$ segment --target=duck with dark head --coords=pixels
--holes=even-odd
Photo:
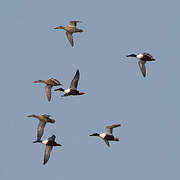
[[[115,137],[114,138],[113,132],[113,128],[119,127],[121,125],[119,124],[112,124],[114,125],[106,126],[105,131],[105,132],[100,134],[96,133],[91,134],[90,136],[97,136],[103,139],[107,146],[110,147],[109,141],[119,141],[119,139]]]
[[[86,93],[82,92],[79,92],[81,91],[77,90],[78,83],[80,76],[79,70],[78,69],[72,81],[71,82],[70,87],[67,89],[60,88],[53,90],[56,91],[60,91],[64,92],[64,95],[61,96],[68,96],[72,95],[76,96],[77,95],[82,95]]]

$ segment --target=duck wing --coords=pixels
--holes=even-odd
[[[122,125],[118,124],[112,124],[114,125],[106,126],[105,131],[107,134],[111,134],[111,136],[113,132],[113,128],[120,127]]]
[[[146,69],[145,65],[146,61],[139,60],[138,63],[139,66],[142,73],[145,78],[146,76]]]
[[[52,116],[47,114],[43,114],[41,115],[47,118],[50,118]]]
[[[77,71],[72,81],[71,80],[70,89],[77,89],[79,79],[80,75],[79,70],[77,70]]]
[[[46,95],[49,102],[51,99],[51,90],[52,86],[50,85],[46,85],[45,88]]]
[[[43,135],[45,126],[46,124],[46,122],[40,121],[39,122],[37,130],[37,140],[40,140]]]
[[[70,20],[69,25],[76,27],[77,25],[77,23],[81,22],[79,21],[71,21]]]
[[[105,139],[103,139],[107,146],[110,147],[109,141]]]
[[[67,39],[68,39],[72,47],[74,46],[73,37],[71,32],[66,32]]]
[[[53,146],[48,146],[47,144],[45,149],[44,156],[44,160],[43,164],[45,165],[49,159],[50,158],[50,154],[52,150]]]

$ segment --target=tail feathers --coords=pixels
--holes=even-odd
[[[76,29],[76,32],[83,32],[83,30],[81,29]]]
[[[118,138],[114,138],[114,141],[119,141],[119,139]]]
[[[61,144],[57,144],[56,142],[55,146],[63,146]]]
[[[47,122],[54,123],[55,123],[55,120],[53,119],[49,119],[49,121]]]
[[[42,143],[42,140],[35,140],[37,141],[33,141],[33,143]]]

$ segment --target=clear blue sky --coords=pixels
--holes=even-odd
[[[179,1],[141,0],[134,1],[130,0],[114,1],[93,0],[89,1],[79,0],[55,0],[51,1],[47,0],[0,0],[0,50],[1,68],[0,72],[1,82],[1,124],[0,129],[1,145],[0,178],[4,180],[17,179],[24,179],[28,180],[37,179],[49,180],[50,178],[56,180],[84,179],[89,180],[95,179],[152,180],[171,180],[180,180],[179,170],[180,160],[180,135],[179,96],[180,88],[179,81],[180,73],[179,68],[180,64],[179,55],[179,34],[180,30],[179,21]],[[45,139],[53,134],[57,136],[56,140],[64,146],[53,149],[49,162],[43,167],[44,145],[31,143],[36,137],[37,120],[25,117],[31,113],[38,114],[44,113],[51,114],[56,121],[53,125],[47,124],[43,138]],[[68,87],[73,76],[79,67],[80,73],[79,89],[86,93],[82,96],[61,98],[59,93],[53,91],[52,102],[48,102],[44,93],[43,85],[33,84],[33,80],[44,79],[54,77],[63,83],[64,87]],[[94,137],[88,137],[91,133],[103,131],[105,126],[114,123],[122,123],[122,127],[115,129],[114,133],[121,141],[112,143],[108,149],[102,140]],[[74,35],[75,47],[71,47],[63,31],[52,29],[59,25],[66,25],[71,20],[79,20],[83,22],[78,27],[84,29],[83,33]],[[151,53],[157,61],[146,64],[148,76],[144,79],[138,67],[136,59],[125,57],[131,53],[145,52]]]

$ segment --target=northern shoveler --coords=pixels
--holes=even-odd
[[[36,141],[36,143],[41,143],[46,145],[45,151],[44,154],[44,160],[43,164],[45,165],[49,159],[50,158],[50,154],[53,148],[53,146],[63,146],[61,144],[57,144],[55,141],[56,136],[54,135],[51,136],[51,137],[43,141],[39,140],[40,141]]]
[[[29,115],[26,117],[31,117],[39,119],[39,122],[37,130],[37,139],[38,140],[34,141],[34,143],[40,140],[43,135],[45,126],[47,122],[50,123],[55,123],[55,120],[50,118],[50,115],[44,114],[39,115],[31,114],[33,115]]]
[[[70,87],[67,89],[66,90],[62,88],[55,89],[54,91],[63,91],[64,93],[63,97],[64,96],[75,95],[82,95],[86,93],[82,92],[81,92],[77,90],[78,83],[80,75],[79,71],[78,69],[72,81],[71,82]]]
[[[58,86],[62,85],[59,81],[53,78],[46,80],[37,80],[33,82],[36,83],[42,83],[46,84],[45,89],[46,95],[49,102],[51,99],[51,90],[53,86]]]
[[[106,126],[105,131],[105,132],[100,134],[96,133],[89,135],[92,136],[98,136],[104,140],[108,147],[110,147],[109,141],[119,141],[119,139],[114,137],[113,134],[113,128],[115,128],[121,126],[120,124],[112,124],[114,125]]]
[[[72,47],[74,46],[73,37],[73,33],[82,32],[84,31],[81,29],[79,29],[75,26],[77,26],[77,23],[81,22],[79,21],[70,21],[68,26],[62,27],[64,26],[60,26],[53,28],[56,29],[64,29],[66,32],[67,39],[68,39]]]
[[[135,57],[139,59],[139,62],[138,63],[142,73],[145,78],[146,76],[146,70],[145,63],[148,61],[155,61],[155,60],[149,53],[145,53],[145,52],[137,55],[135,54],[131,54],[125,57]]]

